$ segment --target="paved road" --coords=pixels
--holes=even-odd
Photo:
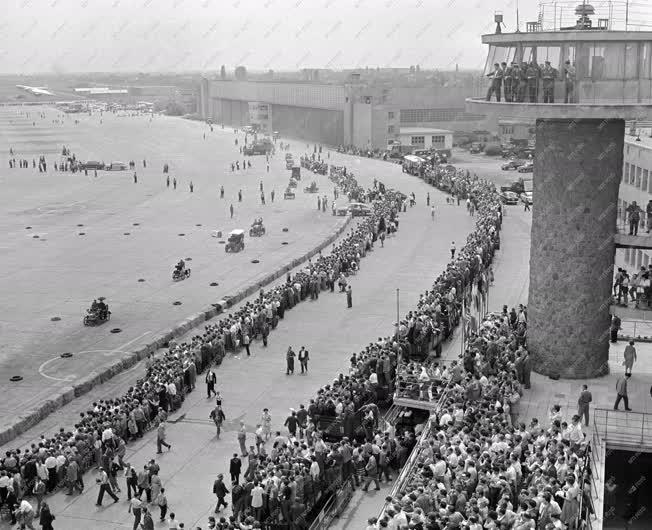
[[[270,406],[275,426],[282,425],[289,408],[308,400],[318,388],[340,372],[347,370],[350,354],[381,335],[391,332],[396,313],[396,288],[400,288],[400,310],[403,315],[446,265],[449,257],[448,247],[452,238],[462,242],[475,221],[467,215],[464,207],[445,206],[445,197],[413,177],[400,173],[400,169],[381,162],[362,160],[358,172],[362,181],[378,176],[381,180],[422,197],[429,191],[440,212],[435,223],[431,222],[429,210],[423,203],[402,215],[400,235],[387,240],[384,248],[376,248],[362,263],[362,270],[352,281],[354,307],[348,311],[343,295],[324,293],[317,302],[307,301],[291,311],[270,338],[269,348],[263,349],[258,341],[252,348],[252,357],[229,356],[218,370],[218,386],[223,394],[229,428],[222,441],[215,440],[212,425],[207,421],[210,405],[200,388],[189,398],[180,412],[186,414],[184,421],[170,425],[168,431],[174,450],[161,456],[162,474],[172,508],[188,528],[205,523],[212,506],[211,484],[216,473],[227,471],[226,464],[235,447],[235,427],[240,418],[253,428],[263,407]],[[73,499],[58,494],[52,501],[60,529],[71,529],[88,523],[99,529],[127,527],[130,519],[124,502],[99,509],[94,506],[97,489],[92,486],[86,494]],[[41,432],[72,423],[89,402],[106,395],[114,395],[128,387],[140,373],[138,368],[94,390],[69,404],[20,438],[15,444],[25,444],[37,438]],[[289,344],[296,348],[305,345],[311,353],[310,373],[306,376],[286,376],[284,355]],[[128,459],[139,466],[152,456],[156,448],[151,433],[139,444],[130,447]]]
[[[270,174],[266,172],[264,157],[251,157],[253,169],[232,173],[229,164],[239,156],[232,131],[209,130],[205,124],[176,118],[103,116],[74,115],[63,126],[51,123],[58,113],[46,108],[46,119],[17,117],[17,108],[0,108],[0,186],[0,228],[2,232],[0,286],[4,302],[0,311],[0,391],[7,391],[0,407],[0,421],[43,402],[55,387],[63,386],[147,342],[149,338],[201,309],[306,253],[329,235],[342,220],[316,210],[316,196],[299,191],[295,201],[283,201],[282,194],[289,176],[281,153],[271,160]],[[137,161],[138,184],[133,184],[132,172],[100,172],[97,176],[54,172],[52,165],[65,144],[82,159]],[[246,251],[227,255],[211,231],[248,227],[254,217],[264,217],[268,234],[261,238],[246,238]],[[113,311],[111,322],[95,328],[83,327],[81,319],[91,299],[106,295]],[[49,173],[40,175],[36,169],[8,169],[9,147],[30,160],[44,152],[49,163]],[[179,258],[190,258],[191,279],[173,284],[170,271]],[[305,182],[314,179],[331,199],[333,186],[325,176],[305,175]],[[178,179],[179,189],[166,188],[162,168],[164,161],[170,164],[170,176]],[[268,204],[260,205],[258,185],[263,180]],[[7,381],[11,375],[23,375],[24,381],[18,384]],[[235,219],[229,219],[228,206],[235,205]],[[219,200],[219,185],[225,187],[225,200]],[[270,204],[270,190],[276,189],[276,203]],[[62,360],[60,353],[73,352],[73,358]],[[243,189],[243,203],[238,203],[237,190]],[[196,187],[192,194],[187,187],[191,179]],[[111,328],[122,328],[121,334],[110,334]],[[142,166],[143,157],[148,161],[146,170]]]

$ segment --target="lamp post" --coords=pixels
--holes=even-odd
[[[398,287],[396,290],[396,317],[397,329],[398,331],[399,321],[400,323],[399,314],[399,308],[400,290]]]

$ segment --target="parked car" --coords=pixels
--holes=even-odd
[[[501,169],[506,171],[511,170],[516,170],[518,169],[525,164],[525,162],[521,160],[509,160],[509,161],[501,165]]]
[[[80,169],[85,170],[102,170],[105,168],[105,164],[103,162],[93,161],[88,161],[80,164]]]
[[[531,162],[527,162],[527,163],[520,166],[517,170],[520,173],[526,173],[533,172],[533,170],[534,164]]]
[[[470,147],[470,153],[474,154],[478,154],[482,152],[484,147],[485,146],[481,143],[477,142],[473,142]]]
[[[113,162],[107,166],[105,170],[112,171],[123,171],[128,169],[128,168],[127,164],[120,162]]]
[[[520,198],[521,202],[531,205],[533,204],[533,196],[532,191],[526,191],[522,193],[521,192]]]
[[[500,194],[501,200],[504,204],[511,205],[515,205],[518,203],[519,197],[515,192],[511,191],[504,191]]]

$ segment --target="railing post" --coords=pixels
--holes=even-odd
[[[644,439],[645,427],[645,422],[646,414],[642,414],[641,429],[641,438],[640,443],[641,447],[643,446],[645,438]]]

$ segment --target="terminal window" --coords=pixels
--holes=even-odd
[[[432,136],[432,144],[444,144],[445,142],[445,136],[441,135],[436,135],[438,136]]]
[[[388,118],[389,120],[393,120],[394,118],[394,112],[390,111],[389,113],[388,111]]]
[[[630,165],[630,169],[629,182],[630,185],[633,185],[635,181],[635,170],[636,166],[632,165]]]
[[[389,125],[391,126],[388,126],[388,133],[393,134],[395,130],[395,127],[393,125]]]
[[[636,171],[636,177],[635,184],[636,182],[636,187],[639,188],[641,187],[641,180],[642,168],[637,166]]]
[[[424,146],[425,144],[425,136],[412,136],[411,139],[411,145],[416,146]]]
[[[648,191],[648,170],[646,169],[643,170],[642,183],[642,189],[646,191]]]
[[[626,182],[628,178],[629,172],[630,163],[625,163],[625,169],[623,173],[622,180],[622,181]],[[628,148],[629,150],[629,147]]]

